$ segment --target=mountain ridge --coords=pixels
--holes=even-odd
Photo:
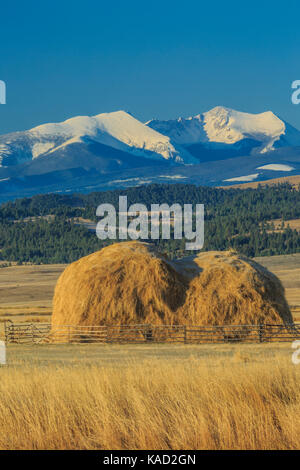
[[[223,107],[216,107],[209,111],[192,117],[165,121],[153,120],[143,123],[124,111],[87,116],[77,116],[58,123],[42,124],[26,131],[0,135],[0,200],[48,192],[60,192],[100,190],[119,188],[156,182],[181,182],[212,186],[230,185],[240,183],[257,182],[280,177],[300,174],[300,132],[270,111],[257,114],[244,113]]]
[[[176,143],[188,148],[192,145],[199,144],[208,145],[217,144],[234,145],[246,139],[256,142],[257,152],[264,153],[284,144],[285,146],[296,145],[300,145],[300,131],[282,120],[271,111],[255,114],[246,113],[219,106],[218,106],[207,112],[190,117],[164,121],[154,120],[148,121],[147,125],[161,133],[168,136]],[[284,141],[280,145],[280,140]]]
[[[131,154],[147,158],[172,160],[179,162],[183,161],[179,151],[173,146],[168,137],[161,134],[142,123],[129,114],[123,111],[118,111],[110,113],[104,113],[93,116],[77,116],[58,123],[47,123],[22,132],[18,132],[0,136],[0,166],[8,166],[50,154],[73,143],[77,143],[88,137],[94,141]],[[193,160],[192,156],[186,155],[186,159]],[[13,159],[15,150],[17,150],[17,154]],[[18,158],[20,151],[24,154]],[[180,151],[185,154],[184,150]]]

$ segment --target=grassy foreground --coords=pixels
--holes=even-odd
[[[78,361],[71,354],[71,347],[60,349],[65,361],[42,362],[38,348],[22,356],[18,349],[8,351],[11,365],[0,368],[0,449],[9,449],[296,449],[300,447],[300,367],[291,364],[291,345],[274,345],[266,345],[193,347],[165,346],[148,355],[146,349],[122,346],[104,348],[99,356],[86,346],[75,350]],[[48,348],[45,357],[50,357]],[[41,359],[32,362],[33,357]]]

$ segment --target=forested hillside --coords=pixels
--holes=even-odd
[[[97,222],[96,207],[102,203],[113,203],[118,211],[119,195],[127,195],[129,204],[135,203],[143,203],[150,209],[151,203],[205,204],[205,244],[203,250],[223,250],[232,248],[251,257],[300,252],[300,232],[291,229],[286,221],[300,218],[300,191],[288,184],[254,189],[221,189],[180,184],[164,185],[154,184],[123,190],[92,193],[87,195],[75,194],[70,196],[54,194],[36,196],[5,203],[0,208],[0,259],[10,261],[41,263],[63,263],[72,261],[99,249],[109,242],[101,242],[92,231],[88,230],[85,225],[78,225],[78,221],[83,219]],[[171,240],[156,241],[170,257],[185,256],[185,240]],[[279,219],[283,222],[279,228],[272,221]]]

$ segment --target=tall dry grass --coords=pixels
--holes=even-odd
[[[157,360],[129,364],[125,367],[73,366],[24,366],[0,368],[0,449],[211,449],[295,449],[300,447],[300,389],[299,384],[300,366],[288,365],[286,360],[277,362],[273,359],[264,364],[247,362],[247,358],[236,354],[231,363],[205,364],[192,357],[187,364]]]

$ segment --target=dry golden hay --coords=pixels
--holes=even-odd
[[[196,325],[265,324],[292,323],[292,317],[284,295],[284,290],[278,278],[256,262],[230,251],[222,252],[204,252],[197,255],[172,262],[162,255],[150,244],[133,241],[118,243],[104,248],[69,265],[59,278],[55,290],[52,321],[52,326],[67,325],[118,325],[141,324],[164,325]]]
[[[189,286],[187,290],[184,306],[179,308],[177,313],[183,324],[215,325],[236,324],[251,325],[268,324],[293,323],[292,316],[284,294],[284,289],[280,281],[275,275],[259,264],[247,258],[232,251],[221,252],[217,251],[201,252],[195,256],[176,261],[174,264],[184,277],[189,279]]]
[[[186,289],[182,277],[167,261],[164,257],[156,252],[151,245],[145,243],[131,242],[123,242],[106,247],[69,265],[60,276],[55,289],[52,321],[52,325],[119,325],[152,323],[156,324],[172,324],[174,320],[174,312],[184,302]]]

